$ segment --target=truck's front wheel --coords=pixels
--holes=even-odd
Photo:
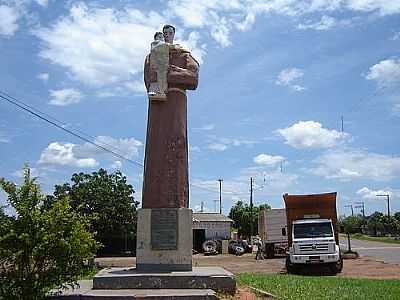
[[[291,263],[289,255],[286,258],[286,262],[285,264],[287,272],[288,273],[295,273],[296,271],[295,265]]]
[[[332,263],[330,267],[332,273],[337,274],[337,273],[341,273],[343,268],[343,259],[341,256],[338,261],[336,263]]]

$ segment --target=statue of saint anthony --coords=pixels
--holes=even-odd
[[[175,28],[171,25],[165,25],[163,29],[164,41],[169,47],[169,64],[167,72],[166,101],[153,101],[149,95],[148,121],[146,143],[144,177],[142,200],[142,208],[187,208],[189,203],[188,160],[187,125],[187,103],[186,90],[196,90],[198,83],[199,64],[192,56],[189,50],[173,43]],[[157,82],[157,67],[151,63],[153,51],[145,58],[144,73],[144,80],[148,93],[152,83]]]

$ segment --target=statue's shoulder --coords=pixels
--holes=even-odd
[[[170,50],[178,55],[183,55],[190,56],[199,66],[199,63],[192,55],[190,50],[181,46],[182,45],[176,44],[170,44]]]

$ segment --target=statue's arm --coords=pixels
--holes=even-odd
[[[156,82],[157,80],[157,73],[156,71],[151,69],[150,64],[150,55],[147,55],[145,60],[144,67],[144,80],[147,91],[149,90],[150,84],[152,82]]]
[[[199,65],[195,59],[189,54],[186,54],[186,68],[182,68],[172,65],[169,67],[168,78],[168,83],[176,84],[185,86],[185,89],[194,90],[197,88],[198,82]]]

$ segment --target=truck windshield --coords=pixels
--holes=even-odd
[[[294,238],[306,238],[325,237],[330,237],[333,235],[332,232],[332,228],[331,223],[327,222],[323,222],[325,223],[310,223],[298,224],[294,224]]]

